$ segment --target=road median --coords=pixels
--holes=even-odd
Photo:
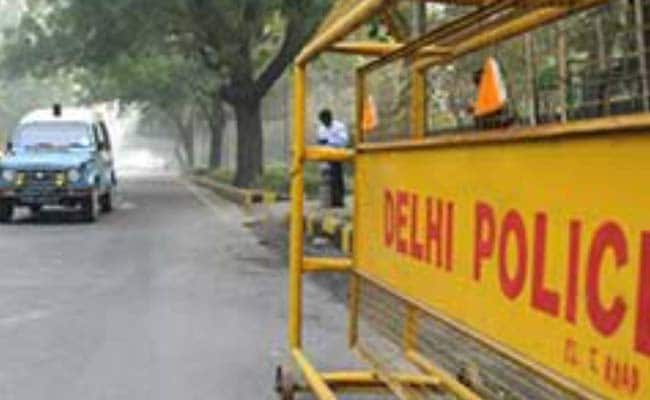
[[[247,189],[239,188],[233,185],[218,181],[214,179],[202,176],[191,176],[189,180],[200,186],[208,189],[225,199],[241,205],[248,206],[255,204],[267,204],[274,203],[280,200],[281,196],[275,192],[258,189]]]
[[[348,254],[352,252],[353,234],[353,228],[350,216],[346,210],[334,209],[319,209],[305,214],[305,231],[308,236],[313,237],[325,237],[331,240],[334,245],[344,253]]]

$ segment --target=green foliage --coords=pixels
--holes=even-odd
[[[26,113],[34,109],[48,107],[57,102],[67,104],[76,104],[79,94],[73,80],[65,74],[51,74],[45,79],[39,79],[29,76],[12,77],[0,76],[0,143],[4,144],[19,121]],[[20,21],[23,9],[20,2],[11,1],[0,4],[0,31],[8,33],[12,32]],[[6,42],[3,37],[2,43]]]
[[[213,78],[233,87],[246,83],[233,79],[246,76],[255,82],[263,95],[271,77],[275,78],[285,69],[272,65],[280,57],[294,56],[326,8],[327,1],[274,0],[270,1],[243,0],[114,0],[110,2],[90,2],[86,0],[59,0],[42,3],[23,16],[18,28],[9,33],[10,41],[5,48],[3,69],[14,74],[29,72],[42,76],[61,69],[74,73],[81,69],[88,73],[101,76],[115,71],[115,79],[132,60],[155,59],[144,63],[151,67],[161,62],[157,57],[170,57],[193,63],[198,58],[213,71]],[[116,64],[120,67],[114,70],[105,67]]]
[[[289,167],[283,163],[274,163],[266,166],[258,189],[263,189],[281,194],[288,195],[290,191],[290,184]],[[319,165],[313,163],[305,164],[305,192],[308,197],[313,198],[317,197],[319,192],[322,179]],[[220,182],[232,184],[235,176],[234,171],[220,168],[209,171],[200,170],[194,172],[198,175],[207,176]]]
[[[0,143],[4,143],[22,117],[27,113],[35,109],[51,107],[53,103],[75,104],[77,97],[72,83],[65,79],[54,77],[48,80],[40,80],[29,77],[13,80],[0,80]]]
[[[290,192],[290,182],[289,167],[283,163],[274,163],[266,166],[262,179],[262,188],[278,193],[287,194]],[[304,183],[306,196],[313,198],[318,195],[322,181],[320,165],[313,163],[309,163],[305,165],[304,174]]]
[[[286,164],[282,163],[275,163],[266,166],[264,172],[262,179],[262,184],[263,188],[277,193],[281,193],[285,194],[289,192],[289,170]]]
[[[322,176],[321,174],[320,165],[315,163],[310,163],[305,165],[305,171],[304,169],[305,179],[305,192],[308,197],[314,197],[318,196],[319,190],[322,183]]]
[[[253,115],[256,121],[238,127],[238,134],[246,139],[238,149],[241,158],[249,159],[238,172],[238,184],[245,186],[258,180],[262,169],[261,129],[259,106],[263,98],[301,48],[330,4],[328,0],[116,0],[108,2],[81,0],[34,0],[32,11],[23,17],[18,28],[9,35],[10,40],[4,50],[2,69],[13,76],[31,73],[40,76],[48,76],[57,71],[65,71],[85,84],[88,98],[113,96],[155,105],[167,109],[186,109],[188,103],[202,103],[217,96],[231,104],[240,115]]]
[[[559,78],[558,70],[555,61],[539,70],[537,75],[537,79],[536,86],[541,90],[547,90],[555,88],[558,84]]]
[[[207,69],[200,64],[176,55],[162,56],[125,55],[117,58],[110,63],[93,71],[86,71],[78,74],[78,79],[85,89],[85,99],[92,101],[114,98],[119,98],[125,102],[140,103],[155,106],[164,110],[177,109],[189,103],[193,103],[208,99],[216,92],[216,86]]]
[[[208,176],[220,182],[231,184],[234,178],[234,171],[220,168],[208,172]]]

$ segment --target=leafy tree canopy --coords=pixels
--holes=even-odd
[[[158,57],[178,57],[193,60],[198,56],[202,65],[211,71],[221,98],[232,105],[238,118],[238,160],[237,183],[243,186],[253,185],[262,173],[262,130],[260,110],[260,101],[280,76],[308,38],[329,5],[329,0],[114,0],[107,2],[80,0],[31,0],[31,8],[11,36],[11,44],[5,51],[5,68],[15,73],[31,71],[39,75],[47,75],[56,70],[104,75],[107,65],[123,62],[123,57],[141,60],[150,56],[155,60],[145,63],[147,67],[155,67]]]

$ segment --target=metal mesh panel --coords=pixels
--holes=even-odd
[[[648,112],[650,99],[648,77],[650,61],[650,0],[616,0],[605,6],[573,15],[566,19],[462,57],[452,64],[433,68],[428,72],[428,113],[427,124],[429,135],[444,132],[505,128],[568,122],[582,119]],[[506,106],[499,112],[486,117],[474,117],[472,108],[477,96],[480,72],[487,57],[494,57],[500,65],[508,94]]]
[[[590,118],[596,116],[617,115],[648,111],[648,68],[650,41],[650,1],[643,0],[617,1],[606,7],[573,18],[563,25],[568,42],[576,44],[569,47],[572,55],[568,60],[569,65],[567,81],[569,86],[567,111],[570,119]],[[582,29],[570,30],[575,25]]]
[[[335,0],[337,1],[332,1],[332,5],[329,13],[319,27],[316,33],[316,35],[320,34],[324,31],[328,29],[335,21],[346,14],[356,6],[359,2],[355,0]]]
[[[427,126],[429,131],[450,131],[468,129],[474,126],[474,121],[472,115],[472,101],[476,96],[477,88],[474,83],[475,75],[482,67],[483,61],[487,55],[488,51],[482,51],[470,55],[459,60],[454,64],[435,67],[429,70],[427,75],[428,89],[428,105]]]
[[[426,23],[427,30],[431,30],[436,29],[445,24],[453,20],[466,15],[476,10],[477,6],[465,5],[441,4],[436,4],[427,6],[427,25]]]
[[[396,297],[365,280],[362,279],[360,288],[359,321],[359,339],[358,346],[361,350],[362,356],[368,360],[373,366],[385,376],[390,376],[402,373],[416,373],[420,372],[417,368],[407,361],[404,356],[403,340],[405,327],[405,317],[407,313],[407,305]],[[431,388],[419,387],[410,387],[399,385],[393,389],[399,397],[418,399],[436,399],[441,398],[442,392]]]
[[[392,140],[409,137],[409,127],[410,91],[411,90],[409,68],[403,61],[386,65],[368,74],[365,81],[367,97],[366,101],[373,101],[376,111],[376,126],[372,129],[365,131],[365,140],[371,142]]]
[[[450,64],[433,67],[427,72],[427,91],[426,126],[429,136],[440,133],[524,127],[611,116],[650,112],[650,0],[614,0],[604,6],[578,13],[530,32],[502,42],[497,42],[480,50],[461,57]],[[366,88],[377,104],[378,126],[367,135],[367,141],[387,141],[409,137],[410,82],[408,60],[400,60],[372,72],[367,76]],[[474,112],[483,67],[488,57],[492,57],[499,63],[507,93],[506,105],[497,112],[479,117]],[[451,45],[460,43],[487,25],[499,26],[500,21],[526,12],[519,8],[510,8],[494,14],[480,23],[437,40],[436,45]],[[456,13],[465,14],[467,7],[459,7]],[[443,14],[451,11],[441,8]]]
[[[404,356],[409,347],[462,381],[470,382],[473,389],[482,397],[488,399],[571,399],[575,398],[540,378],[491,349],[439,320],[434,316],[421,309],[363,277],[360,277],[359,301],[358,342],[364,356],[379,370],[388,376],[406,372],[415,372],[419,370]],[[417,399],[439,399],[449,395],[430,387],[412,387],[400,386],[403,397]]]
[[[445,4],[441,3],[433,4],[433,2],[427,3],[420,0],[401,0],[395,2],[383,12],[380,17],[383,23],[382,26],[385,32],[380,32],[380,36],[389,37],[397,41],[405,41],[427,31],[435,29],[455,19],[465,15],[476,9],[476,6]]]

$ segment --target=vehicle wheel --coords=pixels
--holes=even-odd
[[[294,400],[296,392],[296,381],[292,372],[291,369],[281,365],[276,367],[275,382],[275,390],[278,395],[279,400]]]
[[[97,221],[99,215],[100,205],[99,196],[96,189],[93,189],[91,193],[88,198],[83,201],[82,206],[82,212],[84,221],[89,222],[93,222]]]
[[[0,222],[5,223],[11,222],[12,218],[13,218],[14,208],[13,204],[12,204],[8,202],[0,202]]]
[[[111,212],[113,210],[112,197],[112,191],[109,189],[105,194],[101,196],[100,200],[101,210],[102,212],[107,213]]]

